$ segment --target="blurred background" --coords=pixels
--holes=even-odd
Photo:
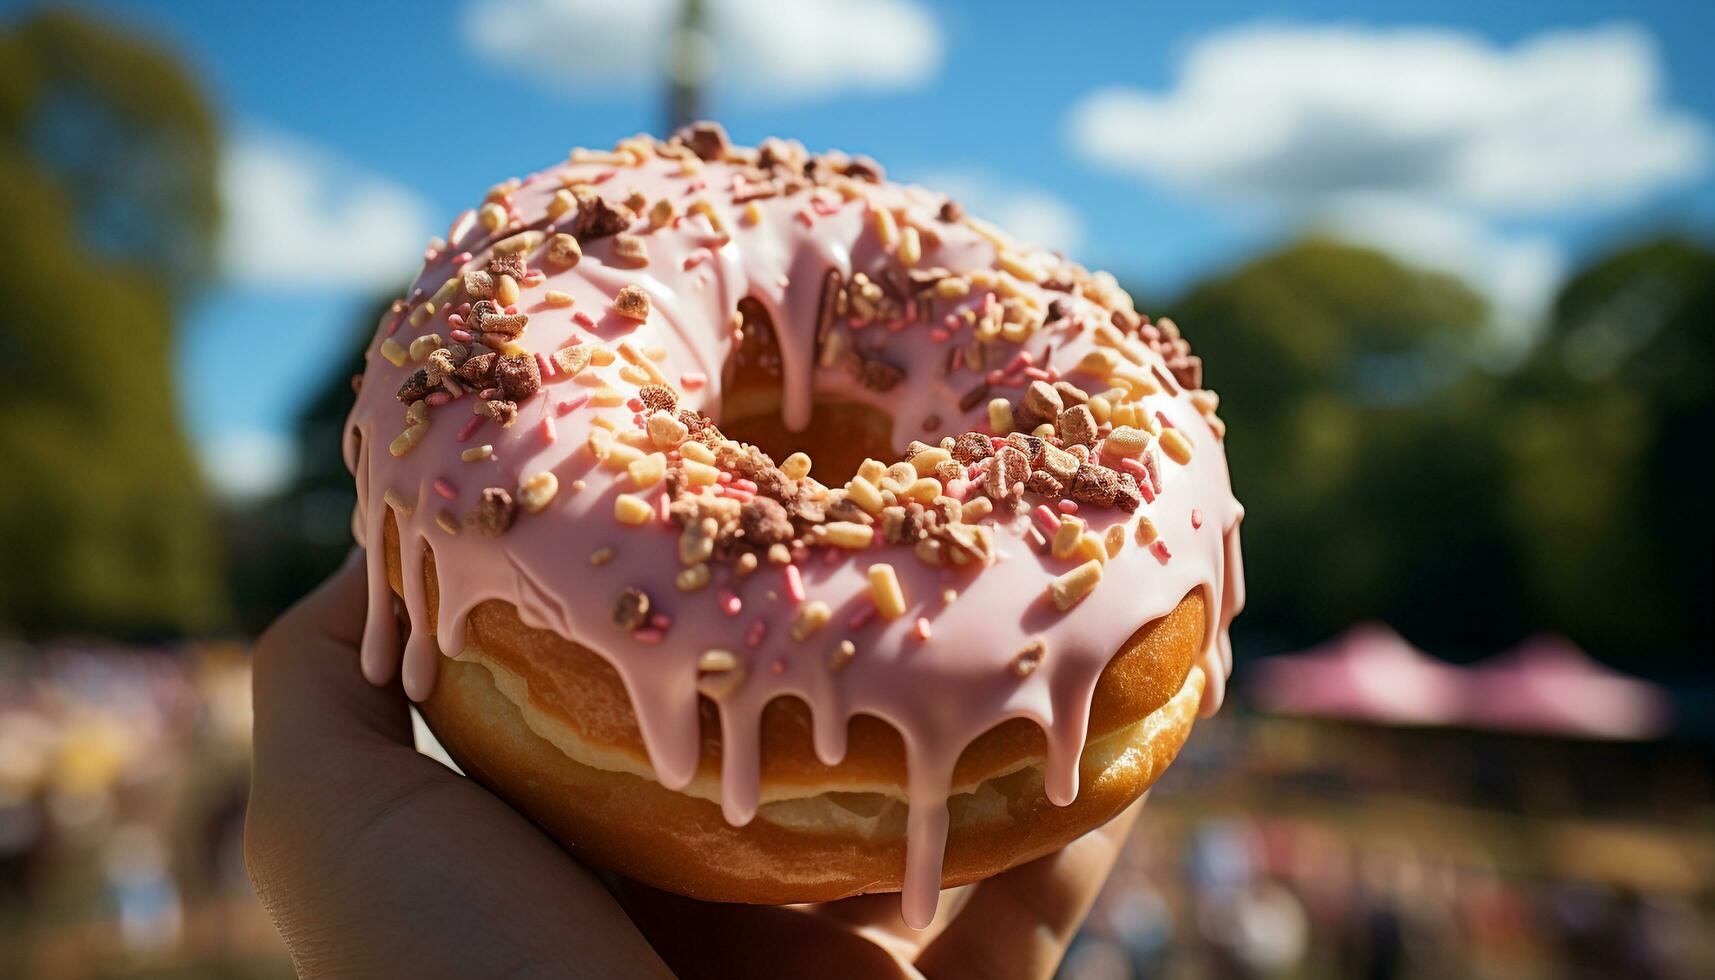
[[[358,348],[434,233],[497,179],[692,116],[717,116],[744,143],[775,134],[877,156],[896,177],[951,190],[973,211],[1121,277],[1144,310],[1182,323],[1222,397],[1234,483],[1245,504],[1250,605],[1235,627],[1236,691],[1157,789],[1132,847],[1062,971],[1068,977],[1703,977],[1715,975],[1715,537],[1711,531],[1715,351],[1715,6],[1678,2],[1081,4],[931,3],[926,0],[467,0],[351,6],[141,0],[49,6],[0,2],[0,338],[14,365],[0,402],[0,944],[0,976],[288,976],[291,968],[245,882],[240,851],[248,749],[247,641],[344,555],[353,496],[336,447]]]

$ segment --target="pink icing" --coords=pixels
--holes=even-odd
[[[1006,718],[1028,717],[1047,734],[1046,794],[1058,806],[1074,801],[1093,688],[1109,657],[1137,627],[1169,612],[1191,589],[1204,588],[1210,617],[1200,665],[1208,684],[1204,710],[1218,706],[1231,660],[1227,627],[1244,602],[1237,528],[1244,512],[1232,495],[1219,437],[1177,384],[1146,398],[1147,408],[1187,437],[1194,451],[1187,466],[1161,458],[1152,500],[1139,509],[1163,535],[1159,549],[1128,543],[1108,564],[1102,584],[1066,614],[1043,597],[1047,582],[1073,565],[1033,549],[1024,537],[1036,520],[1028,509],[996,526],[999,559],[986,569],[932,567],[887,544],[793,565],[789,585],[767,571],[686,594],[674,589],[676,529],[665,523],[626,528],[613,518],[614,496],[630,490],[625,475],[598,468],[585,445],[594,417],[633,426],[631,407],[591,408],[583,381],[547,378],[511,428],[466,422],[469,398],[436,410],[421,444],[400,458],[386,449],[405,421],[394,391],[417,364],[397,366],[377,355],[383,339],[450,331],[445,308],[418,327],[388,316],[373,343],[345,448],[360,491],[353,529],[367,551],[370,605],[361,659],[368,680],[387,684],[398,669],[408,696],[420,701],[432,691],[441,652],[431,636],[419,562],[404,560],[404,607],[414,628],[400,658],[379,518],[389,488],[412,505],[395,515],[405,556],[426,545],[435,557],[440,596],[435,635],[449,652],[463,650],[466,615],[488,598],[511,602],[528,625],[574,639],[607,659],[625,681],[656,777],[666,788],[684,788],[698,764],[697,660],[708,647],[734,651],[749,666],[744,681],[719,704],[722,734],[721,807],[728,822],[743,826],[759,809],[759,717],[772,698],[796,694],[811,706],[816,754],[830,766],[843,758],[848,719],[862,712],[890,721],[903,736],[908,766],[908,851],[902,896],[905,921],[924,927],[936,907],[955,763],[966,744]],[[650,159],[635,167],[573,163],[531,176],[509,197],[510,212],[539,229],[563,172],[581,176],[614,200],[636,187],[650,201],[708,199],[731,233],[726,241],[699,215],[652,232],[638,220],[651,260],[639,270],[611,263],[613,239],[585,240],[583,261],[527,287],[517,308],[531,317],[522,345],[545,354],[576,342],[662,346],[661,373],[684,380],[684,404],[720,419],[722,369],[737,339],[726,325],[740,298],[754,297],[770,312],[778,332],[786,423],[796,430],[809,420],[813,392],[870,403],[891,413],[894,448],[988,425],[984,402],[961,413],[958,398],[982,378],[965,366],[948,373],[947,329],[922,323],[891,331],[878,324],[857,332],[905,369],[905,382],[883,394],[863,388],[844,369],[817,366],[815,324],[825,270],[876,272],[897,262],[879,242],[870,206],[886,206],[938,231],[919,263],[961,273],[995,266],[996,247],[966,224],[937,221],[941,196],[894,184],[865,185],[872,204],[821,191],[757,200],[760,220],[747,224],[729,192],[741,167],[710,162],[688,177],[674,160]],[[448,505],[436,486],[513,486],[543,470],[556,473],[561,490],[552,504],[497,538],[443,530],[436,515],[468,506],[475,489]],[[1033,376],[1062,377],[1091,349],[1095,304],[1056,293],[1079,314],[1035,332],[993,394],[1014,397]],[[519,227],[488,233],[466,213],[445,247],[434,248],[409,293],[420,303],[463,268],[482,268],[493,243]],[[893,564],[907,600],[907,614],[891,621],[873,614],[865,569],[882,560]],[[609,623],[614,599],[629,584],[645,588],[662,617],[634,633]],[[825,601],[834,609],[830,625],[800,645],[788,629],[802,599]],[[654,310],[642,325],[609,309],[616,292],[634,283],[649,292]],[[1048,645],[1039,668],[1022,679],[1009,668],[1015,655],[1037,637]],[[1096,532],[1137,516],[1086,506],[1079,512]],[[843,638],[854,641],[858,654],[838,673],[828,669],[828,654]],[[630,398],[634,388],[617,377],[620,364],[593,371]],[[459,461],[471,443],[492,443],[492,455],[473,464]],[[545,304],[545,289],[572,295],[571,309]],[[1161,357],[1127,338],[1162,378]],[[613,560],[594,567],[589,555],[612,547]],[[850,474],[811,473],[836,487]]]

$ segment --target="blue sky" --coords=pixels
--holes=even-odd
[[[1715,4],[1554,2],[1103,4],[1064,5],[873,0],[713,0],[716,83],[710,108],[744,142],[775,134],[874,155],[896,176],[947,186],[973,208],[1105,268],[1156,299],[1312,224],[1466,276],[1497,305],[1497,333],[1521,343],[1554,284],[1583,257],[1648,230],[1715,230],[1715,66],[1704,49],[1715,32]],[[115,0],[85,5],[167,43],[204,82],[224,120],[229,148],[227,278],[188,311],[178,360],[183,374],[230,387],[214,394],[229,410],[191,421],[193,436],[229,491],[263,488],[283,472],[282,436],[317,383],[318,346],[349,338],[354,316],[412,272],[424,240],[498,179],[552,163],[574,145],[599,145],[663,125],[657,49],[672,0],[446,0],[410,3],[258,4],[189,0]],[[285,358],[254,357],[264,344]]]

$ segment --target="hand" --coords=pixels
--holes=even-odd
[[[257,644],[254,667],[255,733],[253,780],[244,841],[249,874],[302,976],[584,976],[610,978],[689,976],[937,977],[1050,977],[1114,863],[1138,806],[1054,854],[972,886],[945,892],[934,924],[919,933],[902,924],[896,895],[875,895],[813,906],[775,907],[711,904],[674,896],[585,868],[498,797],[414,750],[407,702],[399,688],[376,689],[360,677],[358,653],[366,600],[362,563],[357,556],[279,619]]]

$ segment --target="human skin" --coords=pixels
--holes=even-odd
[[[397,686],[373,687],[359,674],[359,652],[366,600],[363,564],[358,554],[279,619],[258,642],[254,665],[254,763],[244,842],[248,871],[301,976],[726,977],[1023,978],[1051,976],[1105,880],[1135,820],[1140,803],[1056,853],[973,885],[945,892],[931,927],[912,931],[900,919],[898,895],[874,895],[811,906],[773,907],[706,903],[675,896],[584,867],[499,797],[414,750],[407,699]]]

